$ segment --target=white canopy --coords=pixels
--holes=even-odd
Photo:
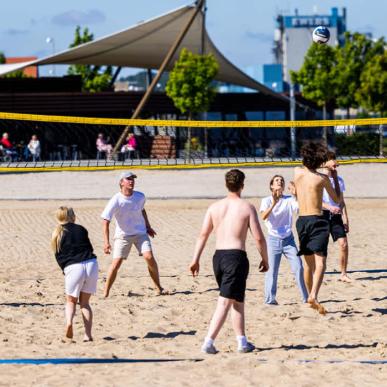
[[[38,60],[9,65],[0,65],[0,76],[4,74],[33,65],[64,64],[76,64],[109,65],[126,67],[158,69],[177,36],[182,30],[195,10],[194,5],[187,5],[156,18],[138,24],[130,28],[93,41]],[[280,95],[258,82],[240,70],[224,57],[211,40],[206,31],[204,31],[204,53],[212,53],[220,65],[216,80],[249,88],[283,99]],[[203,15],[200,11],[166,70],[171,70],[183,47],[195,53],[199,53],[201,48]]]

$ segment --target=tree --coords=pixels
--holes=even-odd
[[[387,113],[387,50],[384,50],[383,54],[375,55],[366,65],[360,77],[360,87],[356,93],[356,98],[360,105],[374,112],[379,112],[382,117]],[[384,150],[383,125],[380,125],[379,130],[379,153],[382,157]]]
[[[380,113],[381,116],[387,112],[387,49],[382,54],[373,56],[366,64],[360,76],[360,86],[356,93],[356,99],[359,104],[365,108],[371,111]]]
[[[336,55],[337,63],[334,69],[334,77],[336,85],[336,101],[338,106],[345,109],[349,112],[349,108],[354,108],[358,107],[358,100],[356,97],[356,93],[360,86],[360,78],[363,70],[368,61],[376,55],[383,53],[383,40],[375,42],[363,34],[346,32],[344,45],[336,48]]]
[[[0,51],[0,64],[4,64],[5,62],[5,57],[4,53]]]
[[[82,79],[82,87],[83,91],[97,92],[105,90],[109,88],[112,77],[112,67],[107,65],[106,70],[102,71],[101,66],[87,65],[70,65],[67,74],[72,75],[80,75]],[[93,34],[89,32],[88,28],[85,28],[81,34],[81,26],[76,27],[74,42],[68,47],[72,48],[85,43],[92,41],[94,38]]]
[[[293,83],[299,84],[302,88],[302,94],[305,98],[314,102],[319,106],[324,107],[329,102],[335,98],[334,87],[334,82],[333,71],[336,63],[335,54],[335,49],[328,45],[312,44],[305,55],[304,62],[299,72],[291,71],[291,78]]]
[[[305,55],[304,62],[301,68],[298,72],[291,71],[291,78],[293,83],[298,84],[302,87],[302,94],[305,98],[314,102],[323,108],[323,119],[326,120],[326,107],[328,102],[334,100],[335,96],[335,87],[334,70],[336,63],[335,49],[328,45],[322,45],[313,43],[310,47]],[[327,129],[324,127],[323,136],[325,143],[327,140]]]
[[[212,54],[204,55],[195,54],[183,48],[179,58],[175,63],[173,70],[169,73],[169,79],[166,86],[166,94],[173,100],[175,107],[183,113],[187,113],[190,120],[194,114],[207,111],[216,93],[215,87],[211,83],[218,72],[219,66],[215,58]],[[188,128],[188,148],[187,146],[188,159],[190,156],[191,134],[191,128]]]

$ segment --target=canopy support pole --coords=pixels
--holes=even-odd
[[[176,40],[170,49],[160,67],[156,75],[153,79],[150,85],[147,89],[145,93],[133,114],[131,119],[136,119],[139,115],[143,109],[156,85],[161,77],[167,66],[171,60],[192,24],[197,15],[202,9],[204,0],[199,0],[197,3],[196,8],[191,17],[184,28],[178,36]],[[117,142],[113,150],[113,156],[120,149],[123,143],[127,136],[131,126],[126,126],[123,132]]]

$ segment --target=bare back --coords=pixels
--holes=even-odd
[[[322,215],[322,202],[323,190],[326,186],[327,177],[320,173],[305,168],[295,167],[295,176],[294,181],[296,188],[298,204],[299,204],[299,216],[318,215]]]
[[[216,236],[216,249],[237,249],[245,251],[245,243],[248,230],[250,226],[250,221],[254,207],[246,201],[240,198],[230,198],[228,197],[213,204],[209,209],[209,211]]]

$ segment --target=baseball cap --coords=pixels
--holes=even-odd
[[[119,181],[121,181],[122,179],[133,178],[138,178],[136,177],[138,176],[133,173],[129,171],[125,171],[127,172],[123,172],[120,174]]]

